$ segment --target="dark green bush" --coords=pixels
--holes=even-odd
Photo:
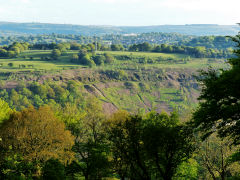
[[[52,159],[51,159],[47,161],[44,166],[42,170],[43,171],[43,175],[42,176],[44,180],[64,180],[66,178],[65,173],[65,168],[63,164],[58,160]]]

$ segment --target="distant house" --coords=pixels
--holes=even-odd
[[[102,44],[109,46],[113,45],[112,44],[112,41],[102,41]]]
[[[123,36],[128,37],[133,36],[137,36],[139,34],[132,33],[130,34],[123,34]]]

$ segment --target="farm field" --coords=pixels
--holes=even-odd
[[[114,56],[130,56],[134,58],[138,57],[143,58],[161,58],[170,59],[167,61],[161,61],[154,63],[150,63],[144,64],[129,60],[117,60],[112,64],[108,64],[101,66],[94,67],[94,69],[126,69],[133,68],[131,69],[140,68],[145,68],[149,69],[154,68],[159,68],[163,69],[170,68],[192,68],[197,69],[206,68],[211,65],[211,66],[219,68],[226,68],[227,66],[224,60],[220,59],[213,59],[207,58],[209,59],[199,58],[193,58],[189,61],[187,63],[183,63],[182,60],[187,57],[186,55],[176,54],[157,53],[139,52],[122,52],[104,51],[102,52],[97,52],[97,54],[101,54],[108,53]],[[58,60],[43,60],[43,58],[51,56],[51,51],[45,50],[30,50],[22,53],[19,57],[11,59],[0,59],[0,71],[3,72],[33,71],[55,71],[71,69],[76,69],[81,68],[86,66],[75,64],[70,61],[73,54],[77,54],[77,51],[68,51],[63,54]],[[12,66],[9,66],[9,63],[12,63]]]

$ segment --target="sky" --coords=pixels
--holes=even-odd
[[[21,22],[30,22],[53,23],[67,24],[90,25],[105,25],[128,26],[137,26],[160,25],[170,24],[174,25],[191,24],[211,24],[232,25],[240,22],[240,13],[239,9],[240,5],[240,0],[0,0],[0,21]]]

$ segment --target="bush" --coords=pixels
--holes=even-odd
[[[125,82],[124,84],[126,88],[132,90],[136,89],[136,85],[134,83],[130,82]]]
[[[149,86],[147,84],[143,83],[139,83],[139,86],[142,92],[145,92],[150,90]]]
[[[94,56],[93,59],[96,65],[100,65],[104,64],[105,59],[106,60],[105,56],[101,55],[96,55],[98,56]]]
[[[147,63],[152,64],[154,63],[154,60],[150,58],[147,60]]]
[[[128,75],[126,74],[124,70],[108,70],[101,72],[106,75],[108,77],[112,79],[120,80],[123,79],[127,79]]]
[[[57,60],[61,55],[62,54],[60,50],[58,49],[54,49],[53,51],[52,49],[51,56],[54,60]]]
[[[78,62],[79,58],[80,57],[76,54],[73,54],[71,58],[71,62]]]
[[[141,60],[140,58],[138,62],[144,64],[148,63],[147,62],[147,59],[145,58],[141,58]]]
[[[113,63],[115,59],[114,58],[111,54],[105,53],[104,55],[106,59],[105,58],[105,63],[108,64],[109,64]]]
[[[10,67],[13,67],[14,64],[12,63],[8,63],[9,68]]]
[[[85,55],[84,57],[80,59],[80,64],[87,65],[91,67],[95,65],[94,61],[88,56],[90,55]]]
[[[65,179],[65,168],[63,164],[61,164],[59,160],[51,159],[49,160],[45,163],[45,164],[43,168],[43,179],[46,180],[61,180]]]

